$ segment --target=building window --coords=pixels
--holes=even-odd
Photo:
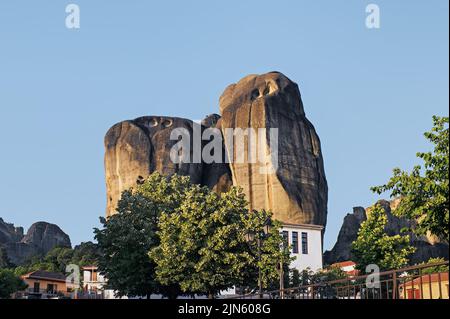
[[[56,294],[57,290],[57,285],[55,284],[47,284],[47,293],[52,294]]]
[[[302,253],[304,254],[308,254],[308,236],[306,232],[302,232]]]
[[[288,240],[289,236],[289,232],[287,231],[282,231],[283,243],[283,248],[287,248],[289,245]]]
[[[298,232],[293,231],[292,234],[292,251],[294,254],[298,254],[299,250],[298,233]]]

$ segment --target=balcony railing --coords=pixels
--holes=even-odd
[[[40,294],[61,294],[61,293],[63,294],[64,292],[56,290],[48,289],[41,289],[27,288],[25,292],[29,293]]]
[[[43,299],[56,298],[85,299],[105,299],[104,292],[101,290],[95,291],[75,290],[68,292],[57,290],[37,289],[31,288],[27,288],[26,290],[16,293],[15,296],[16,299],[21,299],[25,298],[30,299]]]
[[[448,261],[430,264],[413,266],[395,270],[380,272],[378,285],[372,286],[366,283],[368,277],[373,278],[373,274],[354,276],[343,279],[331,281],[326,281],[318,283],[280,290],[270,291],[264,292],[263,297],[273,299],[449,299],[449,277],[448,270],[444,272],[440,271],[433,271],[440,267],[449,265]],[[259,294],[252,293],[247,295],[235,296],[232,298],[245,299],[260,299]]]
[[[60,298],[67,298],[69,294],[68,292],[58,290],[46,289],[42,289],[28,288],[23,291],[15,293],[15,298],[20,299],[26,298],[29,299],[39,299]]]

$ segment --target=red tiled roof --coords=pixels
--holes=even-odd
[[[334,267],[342,267],[355,266],[356,264],[355,262],[351,261],[345,261],[341,262],[335,263],[330,266]]]
[[[348,271],[345,272],[350,276],[358,276],[360,274],[359,270],[355,269],[354,270]]]

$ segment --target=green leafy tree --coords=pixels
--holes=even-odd
[[[410,246],[409,235],[398,235],[390,236],[386,233],[385,228],[387,221],[387,216],[384,209],[381,205],[377,204],[370,211],[367,220],[362,223],[358,232],[358,237],[352,244],[352,250],[357,266],[355,267],[361,271],[365,271],[366,266],[370,264],[375,264],[383,270],[394,269],[399,268],[407,264],[409,255],[414,252],[415,248]]]
[[[186,199],[174,210],[164,212],[160,217],[158,234],[161,240],[161,244],[151,250],[150,255],[157,265],[156,272],[158,280],[164,284],[178,283],[183,291],[196,294],[205,294],[212,298],[220,291],[242,283],[246,272],[245,266],[250,265],[252,258],[248,251],[243,231],[243,221],[241,217],[246,213],[246,202],[243,194],[238,193],[236,189],[220,196],[199,185],[190,185],[184,189]]]
[[[417,222],[415,230],[417,234],[421,235],[430,233],[448,242],[449,236],[449,130],[448,125],[449,121],[449,117],[441,117],[433,116],[434,125],[431,131],[424,134],[427,139],[434,145],[433,151],[417,153],[417,156],[424,161],[424,167],[418,165],[409,173],[397,168],[393,169],[393,177],[384,185],[371,188],[376,193],[380,194],[387,191],[391,192],[391,197],[401,197],[400,203],[394,212],[397,216],[403,216],[408,218]]]
[[[43,264],[48,265],[52,265],[50,271],[55,271],[64,273],[67,265],[72,263],[73,254],[73,250],[71,248],[63,247],[56,247],[50,251],[37,263],[39,268]],[[32,265],[32,269],[36,267]]]
[[[292,270],[291,287],[302,287],[297,291],[305,296],[312,292],[308,286],[315,285],[316,292],[320,297],[325,298],[336,298],[337,294],[336,287],[341,286],[348,284],[346,281],[339,283],[334,283],[333,285],[327,284],[331,281],[341,280],[344,279],[348,279],[348,275],[339,267],[335,266],[317,270],[316,272],[312,271],[309,267],[301,271],[295,270],[297,269]]]
[[[147,210],[147,203],[144,197],[128,192],[124,192],[119,203],[118,213],[107,220],[104,218],[99,219],[105,228],[95,230],[95,236],[102,251],[102,253],[98,261],[98,266],[101,273],[105,274],[108,279],[108,286],[116,291],[118,296],[149,296],[158,291],[155,283],[153,265],[147,257],[146,253],[156,242],[155,230],[156,220],[152,221],[157,216],[151,216],[154,210]]]
[[[41,270],[51,272],[61,272],[57,265],[51,262],[46,262],[40,259],[33,259],[33,260],[28,263],[28,264],[16,267],[14,271],[16,275],[20,276],[34,271]]]
[[[253,234],[252,238],[247,241],[249,248],[249,252],[253,259],[252,264],[257,267],[246,267],[250,272],[249,276],[245,280],[246,283],[251,283],[256,287],[258,284],[257,280],[259,271],[261,271],[261,275],[262,287],[265,289],[274,290],[279,288],[280,266],[283,265],[283,273],[284,287],[287,288],[290,284],[290,272],[289,265],[296,257],[290,257],[289,247],[285,242],[283,238],[280,234],[282,224],[272,218],[273,214],[269,211],[263,210],[257,211],[253,209],[252,213],[245,213],[241,215],[244,223],[243,225],[245,234]]]
[[[302,282],[301,273],[298,269],[292,269],[291,272],[291,279],[290,286],[293,287],[297,287],[301,286]]]
[[[17,276],[21,276],[26,274],[27,272],[28,274],[28,268],[27,268],[23,266],[18,266],[14,268],[14,274]]]
[[[205,187],[191,184],[189,178],[176,175],[167,178],[153,172],[146,180],[140,180],[136,188],[123,192],[116,214],[107,219],[101,218],[103,228],[94,230],[100,251],[98,262],[99,269],[108,279],[109,287],[117,291],[119,296],[149,296],[157,292],[172,298],[180,294],[207,294],[213,298],[220,290],[254,281],[258,266],[262,266],[264,283],[269,281],[277,271],[275,267],[277,261],[272,258],[266,258],[268,254],[277,258],[281,237],[278,231],[278,224],[274,222],[269,235],[264,240],[261,247],[261,261],[257,259],[254,247],[255,242],[246,240],[246,235],[252,229],[262,229],[261,222],[272,214],[265,212],[248,213],[244,194],[236,189],[224,194],[219,195]]]
[[[332,266],[319,270],[312,275],[312,283],[319,284],[317,287],[319,295],[323,298],[336,298],[340,296],[339,292],[336,288],[340,286],[344,286],[349,284],[348,281],[343,281],[343,279],[349,279],[348,275],[340,267],[336,266]],[[333,281],[340,281],[332,284],[329,283]]]
[[[310,267],[306,267],[308,268],[302,270],[300,273],[300,285],[304,286],[307,285],[313,284],[315,280],[314,275],[314,271],[312,271]]]
[[[312,275],[312,281],[313,283],[317,283],[333,281],[338,280],[347,279],[348,277],[347,273],[337,266],[330,266],[330,267],[322,269],[318,271]]]
[[[429,274],[438,273],[449,272],[449,266],[444,264],[444,265],[430,267],[422,269],[421,272],[423,274]],[[427,261],[420,264],[422,265],[433,264],[443,262],[446,260],[443,258],[431,258]]]
[[[81,244],[74,247],[72,256],[71,263],[79,265],[81,267],[95,265],[97,265],[98,259],[100,255],[101,251],[97,244],[90,242],[82,242]]]
[[[89,242],[82,243],[73,249],[65,247],[56,247],[51,250],[44,256],[36,256],[26,263],[15,268],[15,273],[20,276],[33,271],[40,270],[55,272],[65,273],[67,265],[71,264],[75,264],[81,267],[89,265],[96,265],[99,254],[99,250],[96,244]]]
[[[0,246],[0,269],[5,268],[9,268],[13,266],[11,262],[10,261],[5,248]]]
[[[148,251],[159,244],[159,239],[156,234],[159,216],[161,212],[167,211],[179,206],[182,199],[180,191],[189,184],[189,180],[182,177],[175,177],[168,179],[154,172],[145,182],[141,181],[135,189],[123,192],[118,205],[117,213],[107,219],[100,218],[103,228],[94,230],[100,251],[98,262],[99,271],[108,278],[108,286],[116,291],[118,296],[146,296],[150,298],[150,294],[161,293],[173,299],[180,291],[176,285],[160,285],[155,279],[155,264],[148,258]]]
[[[0,269],[0,299],[9,299],[13,293],[24,290],[27,286],[20,277],[15,274],[13,270],[7,269]]]
[[[278,224],[273,222],[269,232],[260,243],[259,252],[257,246],[258,237],[263,232],[264,224],[271,217],[271,213],[263,211],[248,212],[246,199],[241,189],[233,188],[227,192],[219,195],[205,187],[183,184],[183,201],[169,210],[165,210],[160,216],[158,234],[160,238],[160,244],[151,250],[149,255],[156,264],[156,271],[157,279],[163,284],[179,284],[182,291],[186,293],[206,295],[213,299],[222,290],[235,286],[247,285],[251,282],[256,283],[258,267],[261,269],[263,285],[267,286],[269,281],[277,274],[276,265],[280,255],[280,244],[282,240],[278,230]],[[256,236],[249,241],[248,235],[252,233]],[[171,177],[176,181],[179,177]]]

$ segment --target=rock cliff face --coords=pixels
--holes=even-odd
[[[4,243],[15,242],[19,241],[23,238],[24,234],[23,235],[24,231],[22,227],[16,227],[12,224],[11,224],[4,222],[2,218],[0,218],[0,243]]]
[[[337,240],[332,250],[324,252],[323,260],[324,264],[332,264],[336,262],[351,260],[353,257],[351,253],[351,243],[356,240],[358,231],[361,223],[367,219],[365,209],[362,207],[353,207],[353,214],[347,214],[344,219],[342,226],[339,232]]]
[[[324,264],[331,264],[343,261],[352,260],[353,256],[351,252],[351,243],[357,239],[357,234],[361,223],[367,219],[367,214],[370,213],[370,208],[366,209],[359,207],[355,207],[352,214],[346,215],[339,233],[337,241],[332,250],[324,252]],[[434,238],[428,238],[423,236],[419,237],[410,232],[401,234],[409,234],[411,245],[416,247],[416,251],[409,258],[411,264],[427,261],[430,258],[442,257],[448,260],[449,254],[449,247],[447,243],[440,243]],[[413,226],[411,222],[405,219],[397,217],[392,214],[392,210],[398,205],[398,200],[390,201],[381,200],[379,202],[387,212],[388,222],[386,226],[386,231],[388,235],[400,234],[403,228],[410,228]]]
[[[192,122],[186,119],[160,116],[148,116],[116,124],[107,133],[105,139],[105,163],[107,194],[107,203],[106,216],[113,215],[123,190],[133,187],[139,177],[146,177],[155,170],[164,175],[178,174],[190,176],[192,182],[207,186],[216,191],[221,192],[228,190],[231,185],[242,187],[250,203],[250,209],[262,209],[271,210],[274,214],[275,218],[285,223],[326,225],[327,213],[327,188],[320,142],[313,126],[306,118],[297,84],[280,73],[274,72],[262,75],[251,75],[228,87],[220,98],[220,116],[214,113],[202,121],[201,132],[207,128],[216,128],[223,140],[222,149],[223,157],[221,162],[207,162],[203,159],[198,163],[174,164],[170,157],[170,150],[178,142],[170,140],[170,134],[176,128],[184,128],[191,136],[196,134]],[[260,141],[255,149],[262,154],[256,162],[249,159],[249,139],[245,138],[242,150],[235,146],[236,139],[228,140],[227,133],[231,129],[244,129],[253,128],[255,133],[252,140]],[[200,155],[192,146],[190,151],[191,158]],[[200,154],[203,150],[209,141],[202,141]],[[240,163],[235,156],[243,156],[244,162]],[[276,131],[277,137],[271,134]]]
[[[273,72],[262,75],[250,75],[227,87],[220,99],[221,125],[224,136],[227,128],[238,129],[255,128],[258,153],[261,149],[267,157],[265,160],[250,161],[248,143],[245,143],[244,154],[237,150],[236,139],[232,140],[225,138],[225,144],[228,154],[235,154],[230,165],[234,185],[242,186],[252,209],[264,209],[273,211],[275,218],[285,223],[326,225],[327,215],[327,196],[328,192],[319,137],[311,123],[306,118],[298,86],[281,73]],[[239,163],[237,156],[245,155],[244,163]],[[271,133],[278,134],[278,138],[271,138]],[[272,169],[272,174],[266,174]],[[274,153],[279,155],[274,157]]]
[[[45,222],[37,222],[32,224],[26,234],[21,241],[22,244],[31,245],[38,248],[42,253],[46,253],[55,247],[71,247],[71,242],[69,236],[61,230],[59,226]]]
[[[35,256],[40,256],[45,254],[55,247],[71,247],[70,237],[62,231],[57,225],[41,222],[34,223],[24,236],[22,227],[15,227],[11,224],[6,224],[0,217],[0,248],[4,249],[9,260],[9,261],[15,265],[20,265]]]

